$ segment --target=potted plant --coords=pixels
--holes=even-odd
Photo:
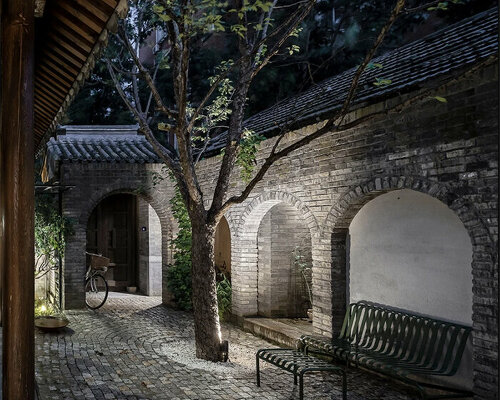
[[[67,326],[69,322],[65,315],[49,303],[45,302],[44,299],[36,299],[35,302],[35,326],[43,331],[56,331],[61,329]]]

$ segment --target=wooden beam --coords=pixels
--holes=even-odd
[[[2,274],[3,366],[2,395],[5,400],[33,400],[35,396],[34,389],[34,188],[33,78],[34,74],[34,1],[1,0],[2,11],[1,20],[1,75],[2,101],[0,133],[0,219],[3,223],[2,247],[3,251],[0,258]]]

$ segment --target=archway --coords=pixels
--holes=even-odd
[[[88,219],[86,234],[86,252],[102,254],[110,259],[114,266],[108,269],[106,276],[111,291],[124,291],[139,292],[146,295],[162,295],[162,236],[160,220],[153,208],[143,199],[135,195],[127,193],[116,193],[102,199],[94,208]]]
[[[350,223],[347,247],[348,302],[366,300],[388,305],[455,322],[472,325],[472,276],[471,272],[472,248],[469,236],[464,226],[456,214],[440,201],[429,196],[412,190],[404,189],[380,195],[363,206]]]
[[[305,205],[296,197],[288,193],[271,191],[263,193],[250,201],[242,215],[242,222],[238,224],[233,246],[232,267],[233,299],[233,313],[239,316],[279,316],[304,315],[304,309],[310,306],[309,302],[300,301],[301,307],[294,303],[290,310],[282,304],[281,310],[272,305],[282,303],[282,298],[292,296],[292,288],[297,294],[298,288],[293,286],[292,282],[299,283],[299,279],[291,279],[291,271],[294,264],[294,254],[295,247],[303,247],[301,254],[308,264],[311,257],[311,241],[317,240],[318,227],[315,217]],[[281,282],[281,293],[273,299],[272,292],[278,286],[277,282]],[[300,298],[309,297],[302,289]],[[276,263],[271,263],[274,252]],[[286,216],[291,217],[287,222]],[[274,247],[272,240],[274,236]],[[286,294],[284,289],[286,285]]]
[[[217,270],[225,275],[229,280],[231,277],[231,234],[229,225],[227,219],[223,216],[219,222],[216,229],[215,236],[215,246],[214,251],[215,255],[215,263]]]
[[[329,260],[331,278],[329,282],[329,288],[323,287],[328,296],[321,294],[320,301],[324,304],[320,317],[326,321],[330,321],[331,325],[324,324],[315,328],[324,335],[330,335],[340,329],[347,301],[347,287],[349,283],[347,277],[347,271],[346,246],[350,223],[359,210],[371,200],[382,194],[395,190],[409,189],[426,194],[440,201],[456,215],[467,231],[472,248],[472,261],[469,269],[474,277],[481,275],[484,279],[471,279],[473,296],[472,309],[472,343],[473,366],[468,369],[478,372],[485,365],[483,361],[484,347],[476,339],[481,337],[483,328],[482,303],[481,298],[476,295],[490,289],[485,287],[487,281],[486,277],[490,276],[496,265],[497,255],[495,240],[487,227],[489,222],[484,220],[474,205],[467,201],[468,198],[461,189],[420,177],[404,176],[386,176],[376,178],[356,186],[352,187],[336,200],[336,204],[331,209],[326,219],[322,231],[321,240],[323,248],[318,256],[322,259]],[[490,319],[496,322],[496,315]]]
[[[304,224],[300,214],[295,208],[284,203],[280,203],[271,207],[261,220],[257,234],[257,246],[258,250],[257,263],[257,315],[275,318],[283,317],[290,318],[299,318],[307,316],[307,310],[312,308],[312,291],[312,270],[311,237],[308,227]]]
[[[402,189],[382,194],[365,204],[354,217],[349,226],[346,241],[347,303],[365,300],[441,319],[472,326],[472,281],[471,266],[473,250],[470,238],[465,227],[456,214],[440,201],[426,194],[407,189]],[[472,389],[472,341],[469,337],[469,343],[462,358],[460,371],[451,379],[458,385],[468,389]]]

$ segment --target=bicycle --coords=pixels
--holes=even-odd
[[[108,284],[103,274],[106,272],[110,264],[110,259],[101,255],[86,252],[86,254],[90,256],[90,264],[85,275],[85,301],[88,308],[95,310],[103,306],[107,299],[109,291]]]

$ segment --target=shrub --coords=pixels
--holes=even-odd
[[[179,231],[177,236],[172,242],[174,253],[174,263],[170,265],[167,271],[167,287],[172,294],[178,307],[184,310],[192,310],[191,263],[191,246],[192,242],[191,225],[188,213],[181,196],[180,191],[176,188],[175,194],[170,203],[172,207],[173,216],[178,221]]]
[[[231,309],[232,293],[232,289],[230,281],[225,275],[221,274],[222,278],[217,284],[217,294],[219,313],[219,317],[222,321],[227,316]]]

